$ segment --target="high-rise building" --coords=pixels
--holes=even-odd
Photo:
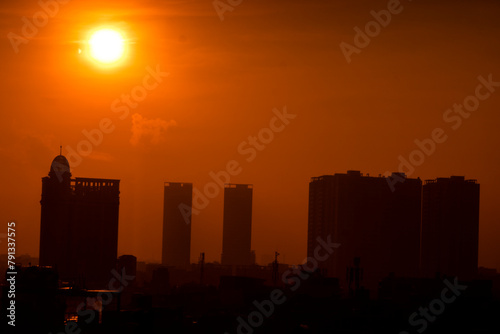
[[[363,272],[363,284],[367,287],[375,289],[379,280],[391,273],[401,276],[414,277],[418,275],[420,241],[421,202],[421,179],[408,179],[403,173],[396,176],[405,180],[398,182],[392,192],[387,178],[364,176],[358,171],[349,171],[345,174],[326,175],[312,178],[309,189],[308,248],[307,246],[308,257],[315,258],[320,254],[321,260],[317,259],[320,268],[329,276],[338,277],[342,282],[347,277],[346,273],[356,260]],[[327,258],[323,257],[324,251],[314,252],[322,244],[317,238],[341,245]]]
[[[423,190],[422,231],[422,252],[421,263],[423,276],[432,277],[438,273],[451,276],[456,276],[460,279],[471,279],[476,275],[478,267],[479,202],[480,194],[480,185],[474,180],[466,180],[461,176],[453,176],[449,178],[438,178],[434,180],[426,180]]]
[[[53,160],[48,177],[42,179],[40,249],[39,262],[41,266],[53,266],[58,272],[60,279],[69,281],[78,282],[87,287],[103,288],[116,264],[117,256],[119,204],[119,180],[87,178],[71,178],[70,167],[68,161],[63,155],[59,155]]]
[[[224,204],[223,227],[223,247],[221,261],[223,265],[248,265],[252,264],[251,240],[252,211],[252,204],[253,186],[246,184],[226,184],[224,190]]]
[[[163,228],[162,265],[183,267],[190,265],[191,229],[192,197],[192,192],[193,188],[191,183],[178,183],[168,182],[164,184],[164,205]]]

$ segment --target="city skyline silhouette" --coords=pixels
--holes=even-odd
[[[459,176],[430,180],[410,179],[403,173],[394,173],[388,177],[364,175],[360,171],[350,170],[345,173],[310,178],[309,191],[308,251],[307,258],[315,258],[319,238],[347,245],[319,266],[323,275],[340,278],[354,258],[363,259],[369,273],[365,279],[372,289],[376,289],[380,280],[390,274],[405,277],[434,277],[437,273],[471,279],[477,276],[478,260],[479,200],[479,185],[476,180],[468,180]],[[42,178],[40,265],[57,268],[59,278],[86,287],[98,282],[97,278],[108,281],[108,272],[115,267],[117,256],[117,240],[119,196],[119,180],[72,177],[70,165],[65,156],[60,154],[52,161],[48,177]],[[162,266],[187,268],[194,262],[190,262],[193,191],[193,183],[164,182],[164,223],[162,233]],[[223,251],[219,262],[223,265],[247,266],[256,264],[255,250],[251,250],[253,185],[237,184],[224,184],[224,222]],[[391,179],[396,177],[403,179],[395,187],[391,186]],[[102,266],[97,263],[99,258],[105,259]],[[87,241],[93,238],[92,245]],[[290,263],[297,266],[303,263]]]
[[[295,297],[295,290],[310,297],[320,293],[326,301],[337,302],[346,298],[357,303],[376,302],[390,297],[395,290],[404,296],[410,291],[396,284],[411,284],[411,290],[432,294],[441,279],[458,296],[470,286],[484,291],[467,298],[487,298],[488,282],[485,277],[493,278],[486,268],[478,268],[479,188],[477,181],[455,176],[430,180],[410,179],[403,173],[373,177],[354,170],[312,178],[309,185],[308,222],[308,253],[304,263],[288,264],[279,261],[280,253],[276,252],[274,262],[263,265],[255,264],[255,251],[251,249],[253,184],[224,184],[224,244],[220,262],[205,262],[205,253],[200,254],[199,263],[189,263],[190,254],[193,195],[193,183],[164,182],[163,264],[138,262],[135,255],[117,256],[117,241],[119,194],[118,186],[121,180],[72,177],[71,168],[66,157],[59,153],[53,160],[47,177],[42,178],[40,265],[20,265],[6,269],[6,280],[13,269],[21,277],[17,294],[23,297],[17,307],[19,328],[29,330],[37,326],[45,331],[61,328],[68,330],[76,328],[91,333],[111,325],[120,333],[127,312],[142,312],[171,304],[158,298],[186,293],[178,289],[195,289],[204,294],[217,287],[218,305],[223,309],[243,306],[273,286],[269,300],[252,302],[258,310],[250,313],[247,320],[240,316],[234,321],[224,321],[217,326],[202,325],[208,331],[235,326],[238,333],[245,333],[265,325],[264,317],[270,317],[278,306]],[[42,297],[51,301],[53,312],[41,310]],[[162,327],[138,319],[140,330]],[[194,327],[177,324],[179,330],[192,332]],[[29,313],[36,313],[36,323],[30,323],[27,319]],[[403,179],[395,187],[391,187],[391,178]],[[7,288],[4,284],[2,303],[6,305]],[[393,301],[394,305],[406,307],[408,302]],[[190,311],[207,318],[206,311]],[[282,320],[287,324],[293,319],[285,314]],[[27,295],[37,304],[23,302]],[[195,305],[187,302],[188,309]],[[253,316],[260,316],[256,323]],[[316,326],[326,326],[312,322]]]

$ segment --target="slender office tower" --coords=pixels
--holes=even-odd
[[[162,261],[162,265],[184,267],[190,265],[191,223],[192,201],[192,190],[193,188],[191,183],[178,183],[168,182],[164,184],[164,205],[163,228],[163,238]]]
[[[119,180],[87,178],[71,178],[69,162],[62,154],[53,159],[48,177],[42,179],[40,247],[39,260],[41,266],[52,266],[57,270],[60,279],[78,284],[90,288],[106,288],[117,260],[119,202]]]
[[[222,265],[248,265],[252,264],[251,240],[252,211],[252,204],[253,186],[246,184],[226,184],[224,190],[224,204],[223,227],[223,250],[221,258]]]
[[[438,178],[434,180],[426,180],[423,190],[422,237],[422,254],[421,261],[423,277],[433,277],[438,273],[450,276],[456,276],[460,279],[471,279],[475,277],[478,267],[479,206],[480,186],[475,180],[467,180],[462,176],[452,176],[448,178]]]

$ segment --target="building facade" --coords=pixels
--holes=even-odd
[[[364,176],[358,171],[349,171],[345,174],[326,175],[312,178],[309,187],[308,238],[307,250],[309,257],[316,258],[315,249],[322,244],[317,240],[319,238],[326,242],[329,240],[340,245],[329,257],[319,262],[319,267],[326,275],[339,278],[345,284],[348,272],[355,266],[359,266],[363,272],[363,282],[366,287],[376,289],[379,280],[393,273],[399,276],[414,277],[418,276],[420,243],[421,199],[422,182],[418,179],[409,179],[403,174],[397,175],[405,180],[398,183],[392,191],[387,178]]]
[[[100,288],[105,286],[115,266],[117,258],[119,203],[119,180],[88,178],[71,178],[70,167],[67,160],[62,154],[54,159],[48,176],[42,179],[40,249],[39,262],[41,266],[52,266],[57,270],[60,279],[76,283],[87,288]]]
[[[477,273],[478,265],[479,211],[480,185],[474,180],[466,180],[461,176],[453,176],[449,178],[438,178],[434,180],[426,180],[423,190],[422,231],[422,274],[426,277],[434,277],[437,273],[451,276],[456,276],[461,279],[473,279]]]
[[[162,265],[171,266],[183,267],[190,265],[191,229],[192,197],[193,187],[191,183],[178,183],[168,182],[164,184],[164,204],[163,227],[162,260]]]
[[[253,186],[246,184],[226,184],[224,190],[223,238],[223,250],[221,258],[222,265],[251,265],[255,256],[252,256],[251,247],[252,208]]]

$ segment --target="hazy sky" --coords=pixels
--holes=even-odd
[[[73,176],[121,179],[119,254],[134,254],[141,261],[161,261],[163,182],[191,182],[203,193],[211,172],[225,171],[228,161],[235,160],[241,164],[241,173],[230,178],[232,183],[253,183],[254,195],[252,246],[259,262],[269,261],[275,249],[282,254],[282,262],[299,263],[306,257],[308,183],[311,177],[354,169],[373,175],[398,170],[399,155],[407,159],[417,147],[414,141],[428,139],[437,127],[447,136],[410,176],[424,179],[462,175],[481,183],[479,265],[500,268],[500,205],[499,155],[500,87],[480,90],[481,94],[491,93],[460,124],[442,119],[448,109],[475,95],[480,76],[500,82],[499,1],[445,1],[403,0],[390,21],[353,55],[349,64],[339,46],[343,42],[355,45],[355,27],[362,29],[374,18],[370,12],[388,9],[388,1],[295,1],[247,0],[223,14],[223,22],[210,1],[107,1],[73,0],[61,5],[44,25],[43,16],[37,16],[41,27],[14,50],[11,33],[23,36],[23,16],[30,20],[42,9],[37,1],[2,1],[0,12],[1,97],[0,102],[0,156],[1,162],[0,222],[17,221],[17,252],[38,255],[40,220],[41,177],[46,176],[61,144],[65,155],[87,139],[82,131],[92,131],[108,121],[110,129],[81,160],[69,157]],[[126,33],[130,52],[123,66],[104,70],[87,60],[83,43],[91,30],[110,23]],[[191,259],[196,261],[200,252],[206,252],[207,261],[221,260],[223,199],[222,190],[198,215],[193,215]],[[247,161],[248,136],[255,136],[273,120],[274,108],[297,116],[263,146],[252,161]],[[146,76],[156,69],[165,74],[157,76],[159,83],[143,100],[126,105],[121,96],[139,92]]]

